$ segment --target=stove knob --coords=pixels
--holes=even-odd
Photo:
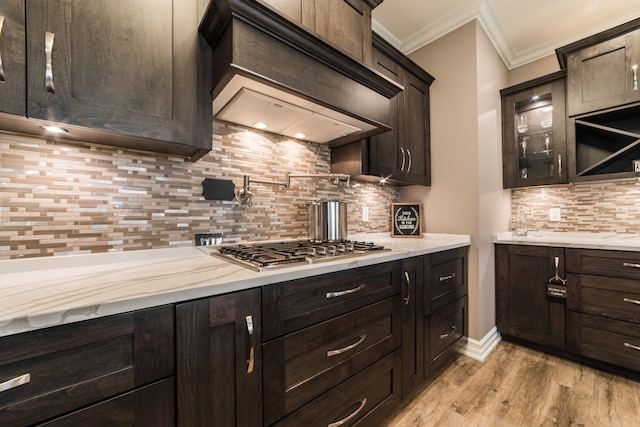
[[[343,253],[346,251],[346,245],[344,244],[338,244],[336,247],[338,252]]]
[[[337,254],[337,250],[335,245],[332,245],[328,247],[329,254],[335,256]]]

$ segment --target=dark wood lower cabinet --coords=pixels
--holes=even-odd
[[[262,426],[262,361],[261,340],[260,289],[254,289],[176,305],[176,334],[177,426],[214,426],[218,427],[235,426],[249,427]]]
[[[496,249],[496,302],[498,330],[504,337],[547,350],[601,368],[635,378],[640,378],[640,252],[497,244]],[[565,300],[546,297],[546,283],[555,273],[554,258],[559,257],[559,275],[563,278],[566,269],[567,290]]]
[[[397,350],[372,365],[330,391],[301,408],[274,425],[278,427],[322,426],[352,426],[371,427],[381,425],[385,420],[400,404],[401,396],[400,377],[401,351]]]
[[[172,377],[111,399],[43,424],[42,427],[95,427],[99,426],[112,427],[171,427],[175,425],[175,401],[174,378]]]
[[[565,336],[565,302],[547,297],[547,282],[555,275],[554,258],[558,257],[560,261],[560,276],[564,278],[564,249],[551,247],[512,245],[495,245],[496,271],[496,313],[497,327],[501,334],[518,338],[533,343],[560,350],[564,350]]]
[[[407,398],[423,384],[424,378],[424,324],[422,320],[424,316],[424,307],[422,303],[424,296],[424,278],[423,257],[413,257],[402,261],[402,280],[403,284],[402,295],[402,393],[403,399]]]
[[[28,426],[52,419],[129,392],[146,385],[174,375],[174,308],[170,305],[44,329],[0,338],[0,384],[23,383],[0,392],[0,426]],[[150,411],[155,406],[153,397],[149,403],[145,396],[156,393],[145,391],[127,398],[120,398],[115,404],[126,412],[123,417],[139,417],[130,404],[140,397]],[[97,406],[83,414],[73,415],[71,419],[82,420],[102,410]],[[165,404],[173,401],[162,391],[158,398],[164,399]],[[92,424],[98,426],[114,425],[105,420]],[[61,420],[53,425],[65,425]]]

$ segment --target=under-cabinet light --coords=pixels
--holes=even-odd
[[[67,133],[68,133],[68,130],[61,128],[57,126],[47,125],[40,125],[40,128],[50,133],[56,134]]]
[[[305,138],[306,136],[306,134],[302,133],[296,133],[295,135],[294,133],[294,138],[301,139]]]
[[[253,127],[259,129],[264,129],[268,128],[268,125],[265,123],[261,122],[257,122],[253,124]]]

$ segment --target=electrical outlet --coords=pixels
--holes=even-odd
[[[366,206],[362,208],[362,221],[364,222],[368,222],[369,220],[369,208]]]
[[[213,232],[209,233],[197,233],[195,236],[195,246],[210,246],[219,245],[222,243],[222,239],[223,233],[221,232]]]
[[[549,213],[549,220],[553,222],[557,222],[561,221],[561,209],[559,208],[550,208]]]
[[[633,160],[633,168],[634,172],[640,172],[640,160]]]

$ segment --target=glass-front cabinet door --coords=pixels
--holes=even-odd
[[[503,188],[509,188],[562,183],[567,183],[566,162],[565,102],[565,70],[544,77],[501,90],[503,134]]]

